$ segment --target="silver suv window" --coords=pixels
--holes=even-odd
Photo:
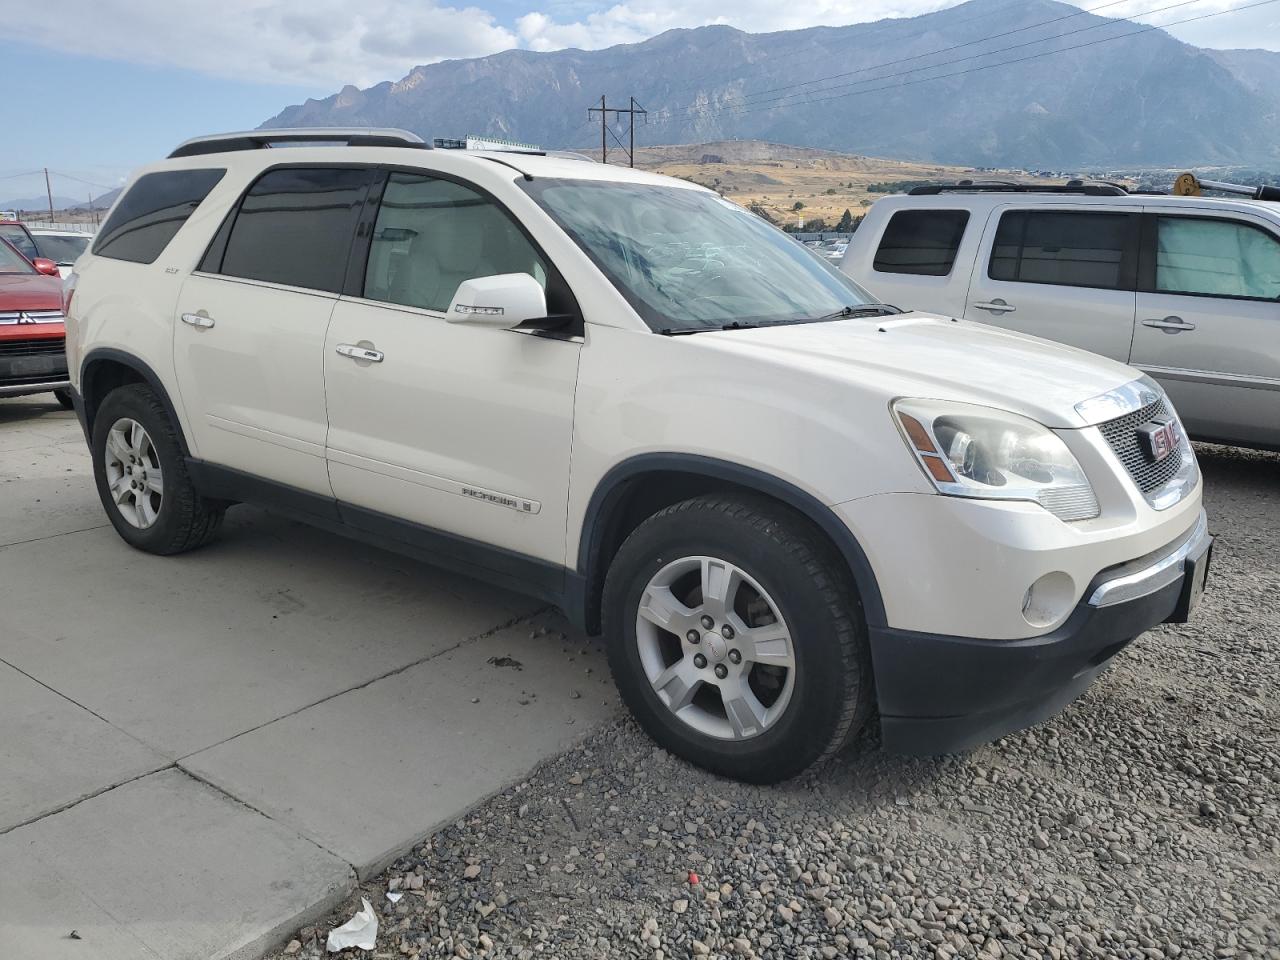
[[[1238,221],[1197,217],[1160,216],[1157,220],[1157,241],[1155,286],[1156,292],[1272,300],[1280,299],[1280,240],[1256,226]]]

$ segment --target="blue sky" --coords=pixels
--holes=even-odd
[[[890,16],[912,16],[955,5],[957,0],[808,0],[803,4],[782,4],[769,0],[587,0],[472,0],[472,5],[450,6],[447,0],[127,0],[62,0],[54,7],[23,0],[0,0],[0,47],[4,52],[5,92],[0,105],[0,201],[44,194],[43,167],[49,167],[55,195],[79,198],[118,185],[132,168],[165,155],[178,141],[197,134],[254,127],[289,104],[334,93],[348,82],[360,86],[401,78],[413,65],[451,58],[480,56],[515,47],[546,51],[568,46],[592,48],[642,40],[671,28],[725,22],[745,30],[764,31],[868,21]],[[1280,48],[1280,2],[1173,29],[1179,38],[1203,46]],[[1135,16],[1170,5],[1171,0],[1090,0],[1079,5],[1109,16]],[[1246,5],[1256,0],[1200,0],[1143,21],[1157,24]]]

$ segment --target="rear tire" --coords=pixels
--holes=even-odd
[[[610,666],[623,699],[644,728],[664,748],[718,774],[754,783],[772,783],[791,777],[837,752],[860,731],[872,711],[873,693],[869,651],[859,600],[842,559],[802,516],[763,498],[706,496],[663,509],[640,525],[620,548],[607,575],[602,603]]]
[[[74,406],[70,391],[65,389],[61,389],[53,391],[54,396],[61,407],[66,410],[71,410]]]
[[[132,546],[150,553],[169,556],[199,547],[211,540],[222,522],[225,506],[199,496],[187,472],[177,428],[151,388],[142,384],[130,384],[113,390],[102,402],[95,417],[91,446],[96,486],[109,519],[121,537]]]

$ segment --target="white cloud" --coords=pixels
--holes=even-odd
[[[767,32],[823,25],[833,26],[872,21],[890,17],[910,17],[955,5],[959,0],[815,0],[800,4],[779,3],[775,0],[739,0],[729,11],[721,0],[690,0],[680,3],[669,0],[629,0],[569,22],[558,22],[542,13],[531,13],[517,20],[517,29],[524,46],[537,50],[550,50],[565,47],[598,48],[621,43],[637,42],[672,28],[727,24],[751,32]]]
[[[573,47],[591,49],[644,40],[668,29],[726,23],[752,33],[914,16],[957,4],[961,0],[810,0],[800,3],[759,0],[627,0],[606,6],[611,0],[545,0],[507,26],[486,8],[445,6],[446,0],[187,0],[62,0],[54,17],[47,8],[26,0],[0,0],[0,19],[8,39],[62,51],[159,66],[186,68],[213,75],[259,82],[291,83],[332,91],[348,83],[363,86],[403,77],[413,66],[445,59],[481,56],[516,47],[542,51]],[[1280,46],[1276,7],[1265,7],[1174,29],[1180,39],[1215,46]],[[1199,5],[1147,19],[1155,24],[1239,6],[1252,0],[1205,0]],[[1133,0],[1098,11],[1112,16],[1134,15],[1152,6]],[[514,0],[481,0],[509,9]]]
[[[0,22],[8,39],[62,51],[159,66],[181,67],[228,78],[336,88],[351,82],[363,86],[402,76],[414,65],[442,59],[482,56],[519,45],[516,34],[500,25],[491,13],[472,6],[457,8],[425,0],[208,0],[62,0],[54,16],[47,7],[22,0],[0,0]]]

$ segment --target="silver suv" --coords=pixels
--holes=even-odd
[[[852,240],[840,269],[887,303],[979,321],[1076,346],[1136,366],[1162,383],[1194,439],[1280,450],[1280,204],[1255,200],[1133,194],[1109,184],[1078,183],[1059,187],[988,184],[924,187],[876,202]]]

